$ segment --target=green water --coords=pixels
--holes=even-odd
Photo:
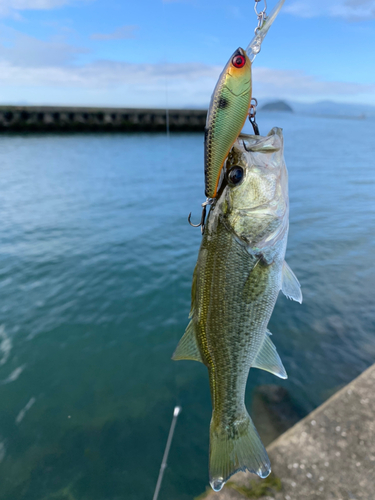
[[[200,242],[200,231],[187,225],[186,216],[192,210],[194,220],[199,219],[203,192],[203,134],[171,134],[169,141],[164,134],[0,136],[0,326],[0,499],[5,500],[144,500],[152,498],[175,403],[183,405],[159,499],[187,500],[202,492],[208,482],[208,437],[210,401],[206,368],[198,363],[169,361],[188,320],[191,278]],[[258,370],[251,371],[247,402],[251,412],[251,393],[258,384],[278,384],[285,387],[306,414],[372,363],[375,356],[374,250],[375,172],[374,122],[326,119],[267,114],[260,123],[263,133],[275,125],[284,127],[286,160],[290,178],[291,215],[287,260],[302,284],[304,302],[302,306],[280,296],[269,326],[290,378],[285,382]]]

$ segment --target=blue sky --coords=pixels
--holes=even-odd
[[[1,103],[20,104],[45,104],[142,107],[187,107],[206,108],[216,81],[224,65],[237,47],[246,47],[252,37],[256,22],[253,0],[78,0],[0,0],[0,67]],[[282,10],[267,36],[253,66],[254,95],[261,99],[280,98],[308,102],[330,99],[338,102],[375,104],[375,0],[286,0]],[[274,6],[277,0],[268,0],[268,13]]]

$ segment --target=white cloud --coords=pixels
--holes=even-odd
[[[273,69],[259,67],[254,69],[254,91],[264,96],[271,95],[276,95],[282,97],[287,97],[292,99],[297,96],[315,96],[319,98],[329,95],[333,96],[338,95],[344,96],[366,94],[375,91],[375,84],[364,84],[353,82],[325,81],[299,70],[275,70]]]
[[[308,18],[317,16],[322,14],[322,10],[318,8],[315,2],[311,2],[308,0],[303,1],[298,1],[284,7],[284,12],[300,17]]]
[[[50,10],[61,7],[67,4],[72,3],[72,0],[0,0],[0,17],[19,17],[19,11],[30,10]],[[88,1],[86,0],[77,0],[80,1]]]
[[[172,64],[143,64],[109,61],[98,61],[82,65],[55,65],[23,66],[0,60],[0,81],[2,85],[6,84],[53,85],[95,87],[107,86],[106,87],[126,85],[152,85],[160,82],[164,85],[166,81],[174,83],[178,81],[196,82],[204,78],[216,80],[221,69],[200,63]]]
[[[16,66],[7,61],[0,61],[0,83],[2,90],[2,101],[10,103],[23,101],[36,104],[66,104],[153,107],[165,107],[167,100],[170,107],[207,107],[211,93],[221,69],[199,63],[177,64],[145,64],[141,67],[137,64],[108,61],[98,61],[80,66],[76,65],[33,67]]]
[[[92,34],[90,38],[94,40],[98,40],[102,41],[113,40],[128,39],[135,38],[135,32],[139,27],[135,25],[127,25],[118,28],[109,34],[99,33]]]
[[[165,105],[167,93],[169,105],[173,107],[207,107],[221,68],[200,63],[172,64],[147,64],[141,65],[123,62],[98,61],[82,65],[21,66],[4,60],[0,62],[0,83],[4,92],[5,88],[19,89],[18,98],[37,103],[45,102],[43,94],[39,100],[35,101],[35,93],[38,88],[50,89],[55,103],[78,103],[73,95],[84,95],[85,101],[80,104],[102,105],[143,106],[161,107]],[[351,82],[324,81],[300,71],[275,70],[257,67],[254,71],[254,95],[261,98],[272,97],[306,100],[333,98],[353,99],[357,96],[375,94],[375,85],[367,85]]]
[[[327,16],[345,19],[348,21],[360,21],[375,18],[375,0],[331,0],[330,2],[326,2],[314,0],[299,0],[284,7],[284,11],[299,17],[311,18],[314,17]]]
[[[46,42],[5,27],[2,31],[3,35],[2,42],[0,45],[0,60],[10,63],[12,66],[22,68],[33,67],[58,66],[74,62],[75,59],[78,54],[87,53],[87,49],[72,46],[57,38]]]
[[[139,64],[122,61],[99,60],[83,63],[79,63],[79,55],[87,51],[83,48],[75,47],[57,39],[45,42],[8,28],[3,30],[3,43],[0,47],[0,82],[3,102],[16,102],[25,101],[37,103],[68,104],[142,106],[164,106],[167,98],[171,107],[204,107],[208,105],[211,94],[222,68],[218,66],[192,62],[188,63]],[[335,98],[339,95],[345,100],[356,98],[368,99],[368,95],[375,95],[375,85],[351,82],[325,81],[301,71],[275,70],[268,68],[254,67],[254,96],[259,97],[274,97],[305,100]]]
[[[0,7],[5,9],[26,10],[47,10],[62,6],[62,5],[66,4],[70,0],[0,0]]]

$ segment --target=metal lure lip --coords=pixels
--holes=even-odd
[[[280,0],[272,11],[269,16],[266,17],[261,27],[255,30],[255,35],[251,41],[246,49],[246,52],[251,62],[253,62],[256,56],[261,50],[261,45],[264,39],[267,34],[269,29],[275,20],[285,1],[286,0]]]

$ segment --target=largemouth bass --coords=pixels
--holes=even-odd
[[[213,411],[210,429],[210,484],[215,491],[219,491],[232,474],[241,470],[247,470],[265,478],[271,471],[269,458],[245,406],[245,388],[250,368],[259,368],[270,372],[281,378],[288,377],[270,336],[267,326],[280,290],[288,297],[302,303],[302,296],[299,282],[284,260],[287,242],[289,205],[288,198],[288,177],[283,155],[283,138],[281,129],[275,128],[266,136],[240,136],[230,153],[225,166],[225,179],[218,196],[209,213],[194,273],[192,287],[191,320],[173,356],[174,360],[187,359],[203,362],[208,369]]]

